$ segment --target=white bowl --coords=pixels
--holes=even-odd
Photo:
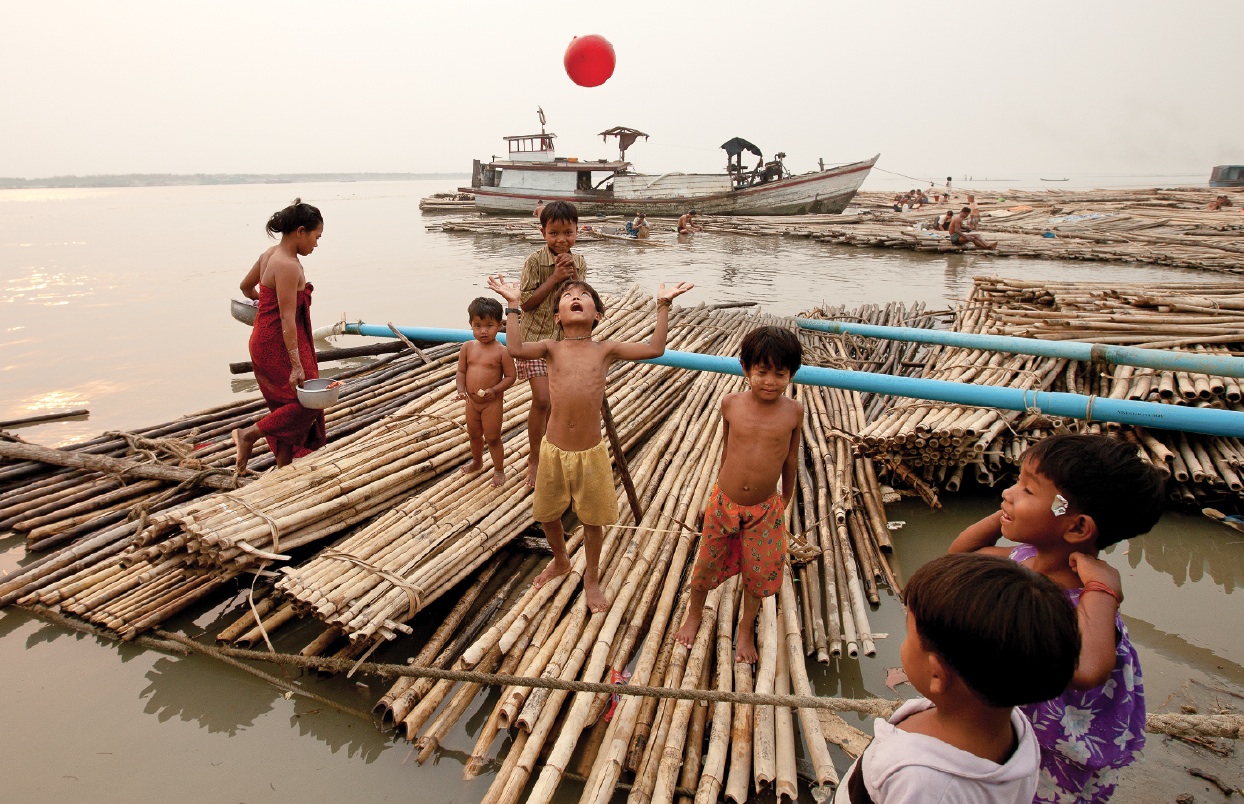
[[[245,301],[231,300],[231,306],[230,308],[232,317],[242,323],[253,326],[257,318],[258,306],[258,302],[254,301]]]
[[[300,405],[309,409],[325,409],[336,403],[343,386],[327,387],[335,381],[327,377],[307,380],[297,388],[297,394]]]

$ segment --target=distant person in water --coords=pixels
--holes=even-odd
[[[310,255],[317,246],[325,225],[319,209],[295,199],[294,203],[272,215],[266,226],[269,236],[281,234],[280,242],[263,252],[239,285],[246,298],[259,300],[258,313],[248,345],[255,376],[270,413],[251,426],[231,431],[236,448],[236,468],[239,475],[245,474],[254,444],[264,436],[279,468],[327,443],[324,412],[301,407],[295,389],[307,379],[319,378],[309,313],[313,286],[306,281],[300,258]]]
[[[645,213],[637,211],[633,220],[626,223],[626,233],[632,237],[643,238],[647,238],[650,232],[650,228]]]
[[[677,224],[677,232],[679,235],[688,234],[698,231],[700,227],[696,224],[695,218],[698,213],[696,209],[691,209],[686,213],[679,217]]]
[[[538,200],[532,214],[536,219],[540,219],[542,213],[546,203],[542,200]]]
[[[975,234],[969,234],[965,227],[968,221],[971,211],[970,207],[964,206],[959,214],[953,217],[949,225],[950,239],[951,244],[962,246],[966,243],[971,243],[979,249],[989,250],[997,248],[997,242],[988,243]]]
[[[1208,206],[1208,210],[1215,211],[1232,206],[1231,200],[1225,195],[1218,195]]]

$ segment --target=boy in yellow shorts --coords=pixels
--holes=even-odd
[[[655,330],[647,343],[592,340],[592,333],[606,312],[598,293],[584,281],[566,280],[555,293],[555,323],[561,333],[561,340],[546,339],[526,343],[517,319],[522,291],[499,276],[488,278],[489,287],[507,301],[507,350],[514,359],[546,359],[551,407],[546,431],[542,439],[532,517],[541,524],[553,552],[553,560],[534,580],[536,588],[571,569],[560,516],[572,505],[584,528],[585,569],[583,579],[587,605],[592,612],[606,611],[609,603],[599,586],[599,563],[604,527],[617,519],[617,504],[610,458],[601,430],[606,373],[613,361],[651,359],[664,354],[668,325],[668,310],[674,299],[694,286],[683,282],[668,289],[663,282],[658,288]]]

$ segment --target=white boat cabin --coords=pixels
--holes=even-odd
[[[472,186],[528,193],[543,193],[553,196],[572,196],[577,192],[598,191],[617,174],[624,173],[629,166],[630,162],[605,160],[581,161],[575,158],[560,158],[556,156],[553,141],[555,134],[543,133],[503,137],[509,147],[506,160],[494,158],[487,164],[475,159],[473,166]]]

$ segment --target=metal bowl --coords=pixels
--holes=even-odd
[[[305,408],[312,409],[325,409],[336,403],[343,386],[327,387],[335,381],[327,377],[307,380],[297,388],[297,394],[300,405]]]
[[[247,325],[253,326],[257,318],[258,306],[258,302],[231,300],[231,314],[233,318]]]

